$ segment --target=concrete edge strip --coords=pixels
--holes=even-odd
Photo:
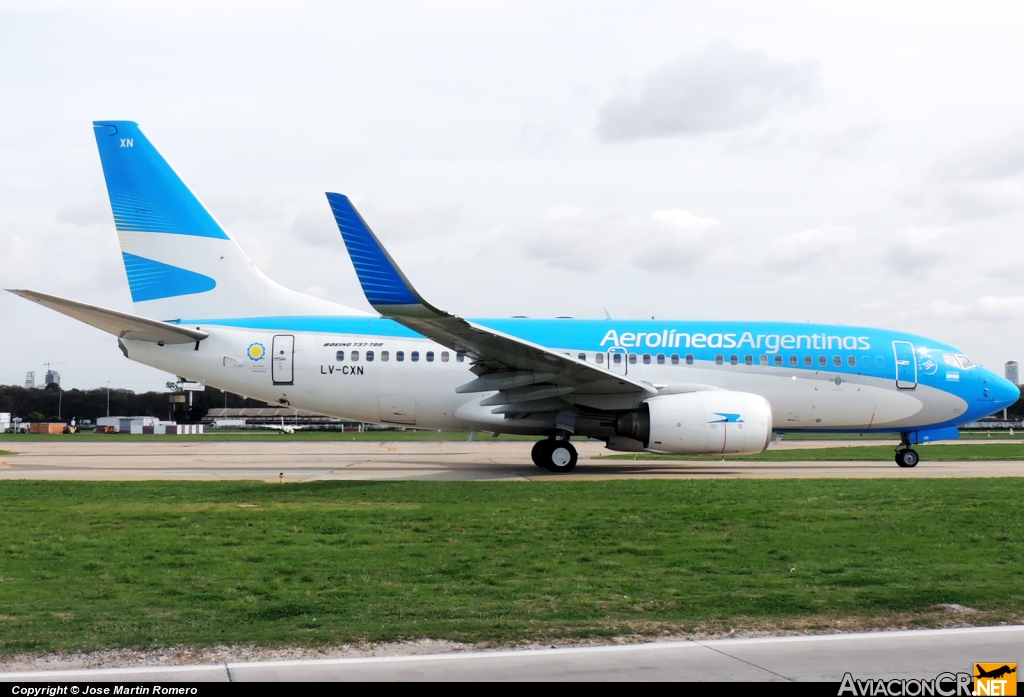
[[[556,654],[563,655],[610,652],[622,652],[665,649],[700,648],[717,650],[718,646],[739,646],[757,644],[790,643],[814,641],[863,640],[886,638],[911,638],[923,636],[1024,632],[1024,624],[988,627],[971,627],[940,629],[901,630],[820,635],[670,641],[629,644],[537,649],[510,649],[494,651],[478,651],[396,656],[381,656],[241,662],[226,662],[214,664],[168,666],[143,666],[119,668],[80,669],[0,673],[0,681],[27,677],[51,676],[55,678],[81,675],[110,676],[141,671],[149,671],[157,674],[181,672],[221,671],[242,670],[249,668],[272,668],[289,666],[348,665],[376,663],[519,657]]]

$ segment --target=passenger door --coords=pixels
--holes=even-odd
[[[917,385],[917,364],[916,357],[913,345],[909,342],[903,341],[894,341],[893,346],[895,355],[896,369],[896,380],[897,388],[902,389],[914,389]]]
[[[274,384],[293,384],[294,376],[293,362],[294,358],[294,335],[277,335],[273,337],[271,366],[272,374],[272,380]]]
[[[609,369],[623,375],[627,375],[627,357],[625,348],[610,348],[607,356]]]

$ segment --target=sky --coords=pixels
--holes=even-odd
[[[999,373],[1006,360],[1024,360],[1024,143],[1024,5],[1012,2],[528,2],[85,2],[4,1],[0,15],[0,287],[32,289],[129,312],[131,304],[90,122],[99,119],[134,120],[266,274],[294,289],[368,311],[323,192],[347,193],[420,292],[435,305],[466,317],[561,316],[641,318],[807,321],[892,328],[949,342]],[[6,293],[0,293],[0,384],[23,384],[27,370],[40,379],[50,361],[65,387],[159,389],[174,376],[123,359],[113,337]]]

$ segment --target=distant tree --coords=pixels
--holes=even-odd
[[[85,419],[94,420],[107,414],[107,388],[84,390],[73,389],[60,391],[55,385],[44,388],[26,388],[14,385],[0,386],[0,411],[31,420],[44,420],[46,414],[57,415],[59,399],[61,415],[68,420],[73,417],[81,421]],[[109,415],[114,416],[147,415],[165,419],[194,422],[204,418],[209,409],[227,406],[233,408],[266,406],[265,402],[223,392],[210,386],[205,391],[193,393],[193,405],[186,415],[186,405],[169,403],[170,393],[181,393],[176,389],[169,392],[154,392],[136,393],[129,390],[113,388],[109,391]],[[168,383],[175,388],[176,383]]]

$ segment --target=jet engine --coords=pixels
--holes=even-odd
[[[767,449],[772,434],[772,417],[770,405],[764,397],[749,393],[720,390],[711,390],[656,396],[645,401],[639,409],[620,415],[616,421],[616,434],[638,441],[649,451],[678,454],[757,454]]]

